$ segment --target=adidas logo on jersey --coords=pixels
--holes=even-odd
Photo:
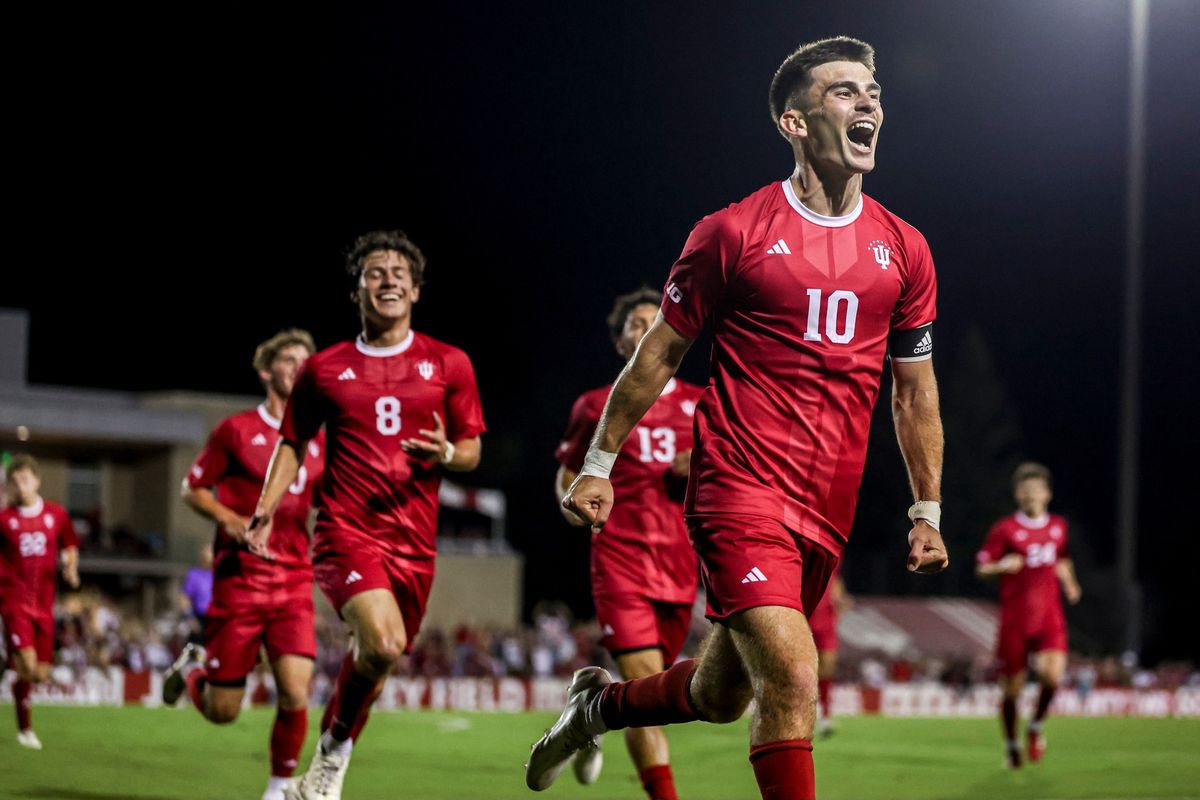
[[[261,433],[259,433],[252,438],[251,443],[254,446],[267,446],[267,438]]]
[[[774,245],[768,249],[767,253],[778,254],[792,254],[786,243],[782,238]]]
[[[347,577],[345,581],[346,585],[356,582],[362,579],[362,575],[355,570],[352,570]]]
[[[927,331],[914,349],[914,354],[924,354],[930,352],[932,345],[931,331]]]
[[[338,381],[355,380],[357,376],[356,375],[352,368],[348,368],[338,375]]]
[[[763,582],[767,582],[767,577],[757,567],[753,567],[747,574],[745,578],[740,583]]]

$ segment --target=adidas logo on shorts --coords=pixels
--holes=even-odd
[[[362,575],[355,570],[352,570],[347,577],[345,581],[346,585],[356,582],[362,579]]]
[[[753,567],[747,574],[745,578],[740,582],[744,584],[754,582],[767,582],[767,577],[757,567]]]

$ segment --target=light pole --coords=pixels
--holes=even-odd
[[[1141,361],[1145,179],[1147,52],[1149,0],[1130,0],[1130,60],[1126,207],[1125,212],[1125,284],[1120,374],[1118,481],[1116,519],[1118,536],[1117,571],[1125,612],[1122,646],[1128,651],[1139,652],[1141,643],[1141,593],[1137,582],[1136,559],[1140,426],[1139,422]]]

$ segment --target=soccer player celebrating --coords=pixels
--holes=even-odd
[[[325,478],[320,489],[314,541],[315,576],[320,587],[351,630],[353,640],[322,723],[323,731],[308,772],[285,793],[288,800],[334,800],[340,797],[351,749],[388,674],[410,648],[419,628],[433,580],[439,483],[444,470],[471,471],[479,464],[484,423],[472,365],[464,352],[411,329],[413,306],[419,299],[426,258],[413,242],[400,231],[376,231],[358,238],[346,261],[362,321],[361,336],[317,353],[305,364],[285,411],[282,433],[248,533],[252,549],[268,556],[273,548],[272,519],[288,486],[296,480],[307,445],[324,425],[328,443]]]
[[[593,536],[591,555],[592,589],[604,643],[625,678],[637,678],[657,674],[674,661],[686,639],[697,589],[698,565],[683,522],[682,494],[692,452],[692,419],[702,388],[672,378],[622,447],[613,477],[614,509],[604,528]],[[560,464],[555,485],[559,503],[580,470],[611,386],[605,386],[583,393],[574,404],[568,427],[556,454]],[[660,727],[626,728],[626,744],[649,800],[677,800],[666,737]],[[657,291],[645,288],[618,297],[607,322],[618,353],[627,361],[655,321],[663,296]],[[600,750],[588,746],[574,760],[575,775],[583,783],[593,783],[599,774]],[[586,522],[563,509],[570,523],[581,526]]]
[[[1069,603],[1077,603],[1082,593],[1067,551],[1067,523],[1063,517],[1047,513],[1052,496],[1050,471],[1042,464],[1024,463],[1017,467],[1011,480],[1018,511],[994,524],[977,556],[976,574],[983,579],[999,575],[1001,618],[997,648],[1002,692],[1001,716],[1006,739],[1007,764],[1014,769],[1022,766],[1022,755],[1017,739],[1017,704],[1030,658],[1040,687],[1036,710],[1027,728],[1027,756],[1032,763],[1040,760],[1046,747],[1041,728],[1067,663],[1067,629],[1059,592],[1060,583]]]
[[[40,469],[33,456],[18,454],[11,459],[7,471],[8,497],[11,505],[0,511],[0,614],[3,618],[10,663],[17,675],[12,687],[18,730],[17,741],[23,747],[39,750],[43,747],[32,727],[31,696],[33,685],[47,680],[52,666],[55,623],[53,609],[59,566],[66,582],[73,588],[78,588],[78,538],[65,507],[40,497]]]
[[[834,678],[836,674],[838,647],[838,635],[837,628],[839,614],[851,605],[851,599],[839,574],[840,570],[835,570],[824,595],[808,619],[818,656],[818,733],[825,738],[832,735],[835,730],[832,714],[831,697]]]
[[[882,111],[871,46],[841,36],[805,45],[785,59],[771,83],[770,106],[775,125],[790,145],[797,167],[789,177],[699,221],[670,273],[660,314],[613,387],[579,475],[564,497],[564,505],[601,530],[612,514],[613,489],[609,476],[625,439],[661,393],[706,323],[713,332],[712,378],[695,412],[696,437],[685,506],[692,542],[700,557],[713,628],[697,660],[683,660],[658,675],[616,683],[599,667],[577,671],[560,720],[534,746],[527,768],[527,784],[536,791],[548,788],[574,753],[607,730],[700,720],[732,722],[755,700],[750,732],[750,758],[763,799],[802,800],[816,796],[811,747],[817,692],[817,653],[806,617],[823,595],[851,527],[885,352],[891,353],[894,420],[914,496],[907,563],[910,572],[938,572],[949,563],[938,527],[943,435],[932,363],[935,275],[928,247],[920,233],[862,193],[862,176],[873,169]]]
[[[210,721],[221,725],[235,720],[241,708],[247,678],[265,647],[277,688],[277,711],[270,739],[270,776],[264,800],[283,800],[307,732],[307,703],[316,651],[312,567],[309,555],[308,517],[323,468],[324,438],[314,438],[305,450],[303,463],[275,515],[270,561],[252,553],[246,547],[247,529],[277,441],[284,409],[303,363],[316,351],[313,339],[308,332],[291,328],[258,345],[252,362],[267,394],[263,404],[230,417],[217,426],[183,482],[183,498],[193,509],[217,523],[214,545],[212,596],[205,615],[204,649],[190,643],[163,679],[163,702],[173,705],[186,690],[195,707]]]

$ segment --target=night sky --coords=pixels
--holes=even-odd
[[[464,348],[475,361],[489,425],[482,468],[467,480],[510,492],[512,543],[527,554],[529,600],[559,596],[587,614],[586,538],[560,521],[552,502],[553,450],[575,395],[611,380],[620,367],[603,324],[613,296],[646,282],[659,288],[695,220],[791,173],[791,156],[767,115],[767,87],[778,62],[801,42],[841,33],[874,44],[886,118],[866,192],[921,230],[931,244],[940,280],[937,360],[948,433],[946,512],[959,503],[958,530],[946,530],[954,564],[946,577],[916,579],[902,570],[907,486],[882,405],[846,567],[855,592],[986,592],[970,576],[973,554],[992,517],[1007,508],[1006,473],[1019,457],[1044,461],[1056,472],[1056,506],[1074,525],[1085,604],[1071,619],[1097,647],[1109,645],[1114,534],[1128,84],[1128,10],[1120,0],[1031,0],[1025,2],[544,4],[517,13],[506,4],[430,4],[431,8],[299,16],[139,17],[46,17],[10,25],[9,193],[13,214],[0,304],[31,309],[30,382],[134,390],[260,391],[249,364],[254,345],[283,326],[306,326],[323,346],[354,336],[359,326],[341,270],[341,254],[354,235],[375,227],[403,227],[426,252],[430,264],[414,327]],[[1197,435],[1197,257],[1200,109],[1200,2],[1152,0],[1139,571],[1146,597],[1146,655],[1200,659],[1198,636],[1178,634],[1195,608]],[[704,380],[708,345],[700,341],[689,356],[683,376]]]

